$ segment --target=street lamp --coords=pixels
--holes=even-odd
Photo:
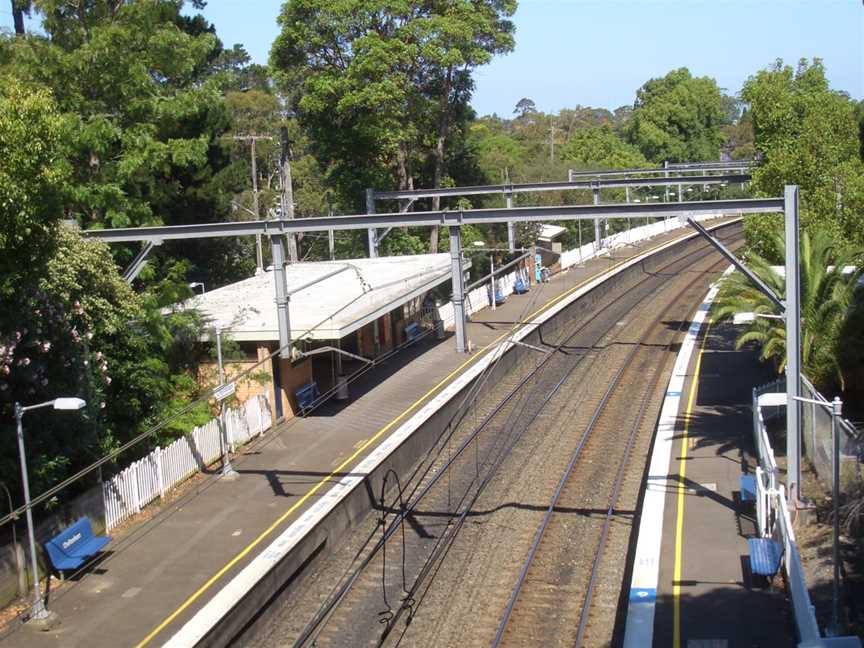
[[[21,472],[25,502],[26,516],[29,540],[31,567],[34,581],[33,604],[31,615],[31,620],[45,622],[50,616],[43,603],[40,590],[34,528],[33,524],[29,486],[29,482],[24,443],[22,419],[26,412],[33,410],[51,406],[54,410],[69,411],[82,409],[86,404],[84,400],[74,397],[63,397],[30,406],[23,406],[16,401],[14,405]]]

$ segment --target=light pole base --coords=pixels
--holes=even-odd
[[[233,482],[237,480],[240,476],[233,468],[230,463],[223,467],[220,476],[220,480],[226,482]]]
[[[52,611],[43,609],[40,614],[32,617],[25,622],[25,627],[31,630],[39,632],[47,632],[52,630],[61,624],[61,620],[58,614]]]

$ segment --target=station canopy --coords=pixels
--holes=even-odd
[[[287,286],[290,299],[288,305],[292,340],[307,339],[330,340],[340,339],[450,279],[451,273],[450,254],[434,254],[341,260],[326,262],[299,263],[286,265]],[[205,293],[188,300],[181,305],[181,309],[197,309],[212,326],[218,326],[235,341],[279,341],[275,295],[274,271],[269,269],[261,274]]]

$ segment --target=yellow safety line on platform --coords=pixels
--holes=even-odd
[[[179,616],[227,572],[246,556],[293,513],[321,488],[328,483],[350,463],[372,444],[441,387],[477,359],[507,336],[520,325],[530,323],[533,318],[557,302],[599,277],[621,266],[635,257],[629,257],[595,274],[547,302],[535,311],[523,321],[518,323],[511,329],[503,333],[459,366],[391,421],[377,432],[328,475],[318,482],[267,528],[233,558],[221,568],[134,647],[141,648],[146,645]],[[677,240],[673,239],[647,249],[642,254],[652,252]]]
[[[691,414],[697,393],[703,353],[711,326],[711,321],[709,318],[697,356],[684,418],[681,440],[681,448],[679,460],[679,482],[677,488],[677,512],[674,557],[673,584],[673,648],[681,648],[681,640],[680,591],[684,513],[686,487],[685,483],[689,425],[691,418]]]

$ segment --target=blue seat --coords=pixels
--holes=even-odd
[[[519,294],[524,294],[529,292],[529,288],[525,281],[521,277],[517,277],[514,283],[514,293]]]
[[[413,341],[419,338],[422,334],[422,330],[418,324],[414,322],[406,326],[404,330],[408,341]]]
[[[320,393],[317,382],[313,381],[295,390],[295,395],[298,405],[302,409],[307,409],[320,397]]]
[[[44,544],[54,569],[60,572],[67,570],[76,569],[98,553],[101,549],[111,541],[111,537],[94,535],[89,518],[83,517]]]
[[[750,557],[751,573],[772,578],[776,575],[780,568],[783,550],[779,542],[769,538],[751,538],[747,540]]]
[[[501,290],[496,289],[494,294],[495,298],[495,305],[498,306],[502,305],[506,300]]]
[[[748,502],[755,501],[757,492],[756,475],[741,475],[739,478],[739,486],[741,502]]]

